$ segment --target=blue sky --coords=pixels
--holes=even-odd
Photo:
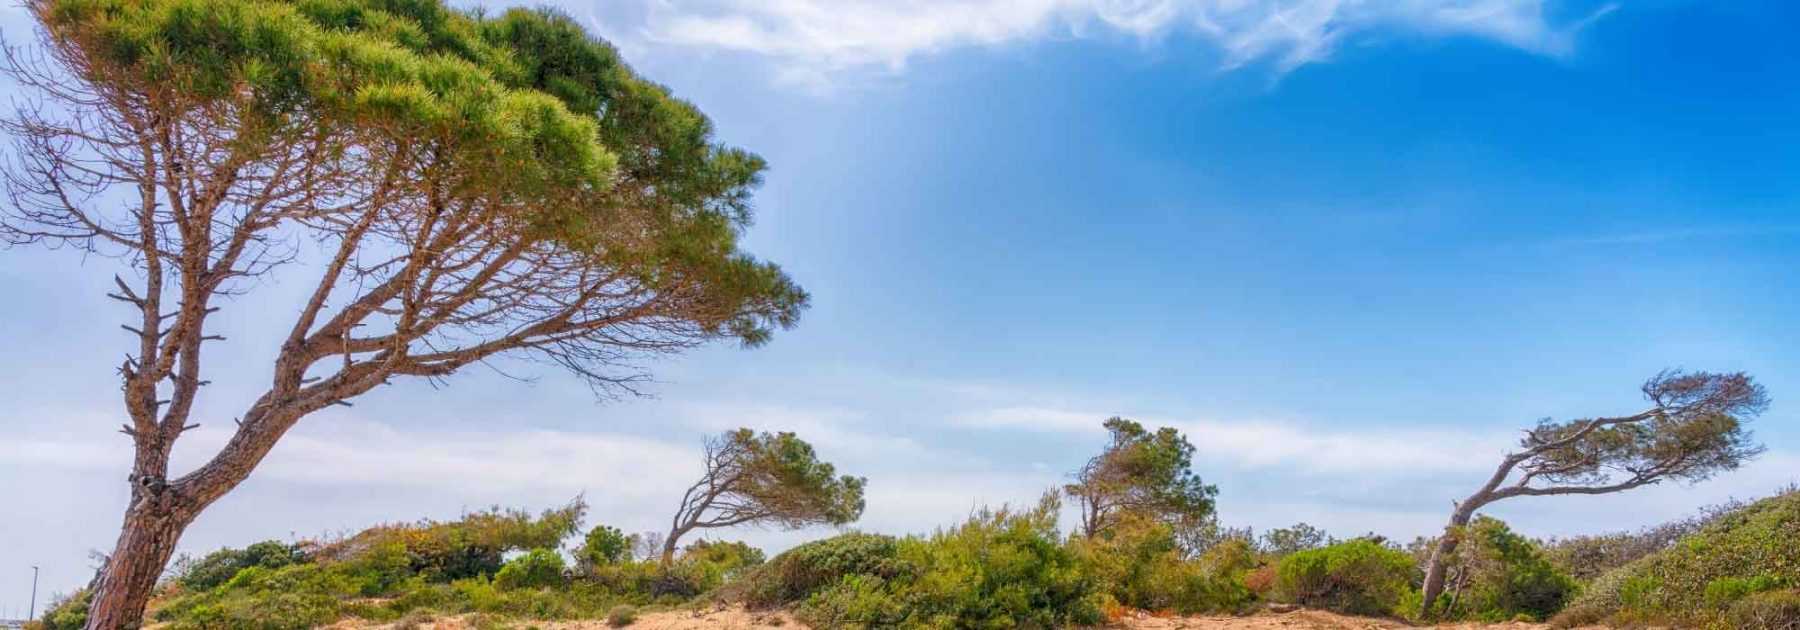
[[[1800,177],[1800,45],[1785,28],[1800,17],[1787,3],[1398,1],[1393,3],[1111,0],[861,2],[633,0],[562,7],[617,43],[634,65],[711,113],[724,140],[762,153],[771,163],[748,246],[785,266],[815,297],[800,327],[759,350],[714,347],[656,365],[655,398],[598,404],[582,384],[539,365],[505,365],[533,383],[472,371],[441,389],[403,383],[302,423],[252,479],[199,520],[182,544],[190,550],[356,529],[377,521],[441,518],[494,503],[542,509],[585,491],[594,521],[655,530],[695,469],[702,436],[736,426],[796,430],[847,471],[871,478],[865,529],[909,533],[956,520],[978,504],[1026,501],[1063,479],[1104,441],[1099,421],[1116,414],[1183,428],[1198,448],[1197,471],[1219,486],[1222,521],[1262,529],[1303,520],[1343,535],[1373,531],[1404,539],[1439,528],[1449,504],[1482,480],[1518,430],[1539,419],[1637,410],[1636,384],[1663,367],[1751,371],[1769,387],[1776,405],[1754,426],[1771,450],[1757,464],[1700,485],[1661,487],[1613,497],[1517,500],[1492,511],[1537,536],[1636,528],[1726,497],[1763,494],[1800,476],[1800,434],[1791,400],[1800,390]],[[12,405],[0,410],[0,495],[19,511],[0,521],[0,613],[22,607],[31,564],[44,565],[46,590],[68,590],[88,578],[87,549],[109,549],[123,503],[126,454],[111,367],[125,348],[115,307],[102,296],[116,265],[64,251],[0,250],[0,293],[14,298],[0,329]],[[278,313],[296,288],[277,279],[222,312],[221,381],[204,411],[219,425],[255,393]],[[825,532],[722,532],[774,548]],[[176,455],[190,465],[224,434],[205,426]],[[24,14],[0,13],[10,42],[30,37]]]

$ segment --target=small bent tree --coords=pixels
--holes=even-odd
[[[661,563],[666,567],[672,562],[681,537],[697,529],[719,528],[745,524],[774,524],[791,530],[817,524],[843,525],[859,519],[863,511],[865,478],[838,476],[832,464],[819,460],[812,446],[789,432],[759,434],[749,429],[739,429],[707,440],[705,447],[705,471],[701,479],[692,485],[684,494],[661,550]]]
[[[755,346],[796,321],[807,297],[777,266],[751,258],[738,245],[763,160],[715,142],[704,114],[629,70],[610,45],[591,37],[573,20],[548,11],[512,10],[491,17],[453,11],[440,0],[25,0],[39,27],[40,49],[6,48],[6,71],[27,97],[0,125],[15,141],[2,170],[7,206],[0,209],[0,243],[38,243],[116,257],[127,269],[112,296],[128,309],[130,348],[118,367],[125,432],[135,448],[122,531],[96,579],[89,628],[137,628],[152,590],[183,532],[203,510],[241,483],[299,420],[402,378],[441,380],[467,366],[508,355],[540,360],[571,370],[605,395],[634,392],[644,359],[724,338]],[[276,269],[304,269],[299,300],[287,312],[238,313],[281,325],[262,384],[243,402],[230,438],[207,462],[184,474],[169,469],[171,449],[201,419],[191,416],[211,373],[204,365],[227,297],[263,287]]]
[[[1090,460],[1074,474],[1075,482],[1064,486],[1064,492],[1078,502],[1081,514],[1081,533],[1090,538],[1107,532],[1128,513],[1148,517],[1180,529],[1206,523],[1213,515],[1217,487],[1205,484],[1191,469],[1194,446],[1174,428],[1165,427],[1152,434],[1138,422],[1114,416],[1104,422],[1112,439],[1104,451]]]
[[[1476,511],[1496,501],[1521,496],[1588,495],[1613,493],[1670,480],[1697,482],[1733,468],[1763,452],[1744,425],[1768,408],[1766,390],[1746,374],[1664,371],[1645,382],[1641,391],[1652,407],[1628,416],[1591,418],[1562,421],[1544,419],[1522,437],[1519,450],[1505,456],[1491,477],[1476,492],[1456,504],[1444,535],[1440,536],[1428,562],[1423,587],[1422,617],[1432,616],[1434,603],[1444,590],[1447,564]]]

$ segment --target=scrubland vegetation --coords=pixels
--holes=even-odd
[[[1422,617],[1422,582],[1439,540],[1425,537],[1403,544],[1373,534],[1340,540],[1306,522],[1260,533],[1220,526],[1210,498],[1217,491],[1192,473],[1192,447],[1183,435],[1116,418],[1106,422],[1114,437],[1067,487],[1045,493],[1035,504],[981,509],[960,523],[926,534],[895,536],[854,531],[802,544],[774,556],[740,542],[695,539],[671,555],[661,533],[627,534],[604,523],[582,528],[586,507],[581,501],[540,513],[495,508],[450,521],[381,525],[340,539],[261,543],[181,560],[159,586],[148,617],[172,630],[224,628],[309,628],[347,618],[404,624],[470,614],[493,627],[524,626],[543,620],[588,619],[629,626],[641,612],[725,604],[788,612],[811,628],[1044,628],[1103,625],[1136,613],[1242,615],[1287,605],[1408,621],[1548,621],[1559,627],[1590,625],[1781,629],[1800,621],[1800,490],[1790,488],[1769,498],[1704,508],[1694,517],[1641,530],[1544,541],[1521,535],[1499,519],[1481,515],[1452,532],[1460,542],[1445,558],[1446,592]],[[767,436],[791,467],[814,474],[781,476],[782,497],[840,496],[840,479],[795,436]],[[87,593],[63,600],[42,618],[43,629],[82,628]],[[1082,504],[1083,523],[1064,529],[1065,497]]]

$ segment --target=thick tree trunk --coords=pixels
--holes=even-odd
[[[94,592],[86,628],[90,630],[116,630],[135,629],[141,626],[146,605],[185,528],[192,522],[195,513],[167,489],[137,487],[132,505],[127,509],[118,542],[94,581]]]
[[[1432,605],[1443,592],[1447,570],[1447,561],[1459,545],[1463,527],[1467,526],[1479,504],[1473,501],[1465,501],[1453,514],[1444,532],[1439,538],[1429,561],[1422,589],[1421,619],[1429,619],[1432,615]]]

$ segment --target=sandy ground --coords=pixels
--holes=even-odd
[[[1320,611],[1301,610],[1287,613],[1266,613],[1245,617],[1215,616],[1191,617],[1162,617],[1138,615],[1123,619],[1112,627],[1133,630],[1384,630],[1413,627],[1396,621],[1346,616]],[[806,628],[784,612],[748,612],[741,608],[668,611],[644,613],[629,628],[636,630],[802,630]],[[1507,623],[1503,624],[1462,624],[1437,626],[1444,629],[1467,630],[1543,630],[1548,627],[1541,624]],[[533,627],[545,630],[597,630],[609,628],[603,621],[575,621],[571,622],[540,622],[520,627]],[[470,630],[473,626],[464,618],[450,618],[423,623],[413,627],[423,630]],[[332,627],[337,630],[392,630],[393,624],[375,626],[340,624]]]

